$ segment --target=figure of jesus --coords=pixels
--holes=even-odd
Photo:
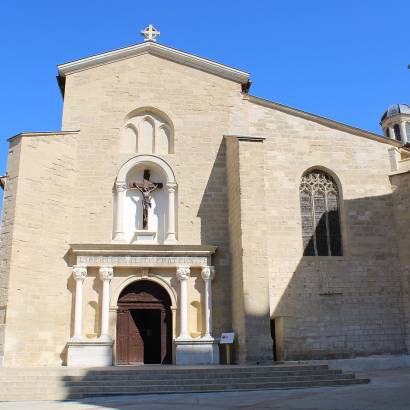
[[[148,229],[148,212],[152,205],[151,200],[151,193],[157,189],[161,189],[164,185],[161,183],[155,183],[150,181],[150,172],[147,168],[146,170],[144,170],[143,182],[130,182],[130,189],[137,189],[141,192],[142,196],[143,218],[143,229],[146,230]]]

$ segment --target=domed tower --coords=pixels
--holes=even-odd
[[[404,144],[410,142],[410,106],[406,104],[393,104],[385,111],[381,118],[380,124],[382,127],[384,135],[388,138],[396,140]]]

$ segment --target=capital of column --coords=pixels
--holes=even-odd
[[[177,184],[172,182],[167,183],[166,185],[168,189],[168,191],[175,191],[177,187]]]
[[[127,188],[127,186],[125,182],[116,182],[115,184],[115,188],[117,192],[124,192]]]
[[[215,276],[215,267],[213,266],[203,266],[202,269],[201,274],[202,278],[204,281],[213,280]]]
[[[113,268],[108,266],[104,266],[106,267],[100,267],[99,271],[100,279],[103,281],[111,281],[111,280],[113,277]]]
[[[78,281],[84,281],[87,275],[87,268],[83,266],[74,266],[73,269],[72,273],[75,280]]]
[[[178,267],[177,268],[176,275],[179,281],[183,281],[188,280],[188,279],[190,275],[190,266],[186,265],[182,265]]]

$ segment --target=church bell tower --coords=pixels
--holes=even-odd
[[[410,106],[406,104],[393,104],[385,111],[381,118],[380,124],[383,130],[385,137],[395,140],[404,144],[410,142]]]

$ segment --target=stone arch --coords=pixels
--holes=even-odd
[[[121,150],[124,152],[134,152],[138,151],[138,132],[137,128],[134,124],[130,123],[125,126],[121,132],[121,140],[120,142],[121,146]]]
[[[153,155],[138,155],[133,157],[123,164],[120,168],[117,175],[116,183],[125,183],[127,175],[132,168],[139,164],[144,163],[150,163],[154,164],[158,166],[163,170],[165,174],[167,179],[167,183],[176,184],[176,180],[175,175],[172,169],[168,163],[161,158]]]
[[[131,284],[138,281],[150,281],[162,286],[169,296],[171,301],[171,309],[177,309],[177,298],[175,290],[161,277],[156,275],[155,276],[141,277],[129,276],[120,284],[113,290],[110,300],[110,310],[116,310],[119,297],[124,289]]]
[[[125,116],[123,123],[123,127],[121,131],[121,142],[120,147],[123,152],[129,152],[129,146],[124,142],[127,138],[127,127],[133,125],[138,141],[133,152],[147,153],[170,154],[174,153],[174,129],[173,122],[167,114],[155,107],[147,106],[134,109]],[[146,129],[146,123],[149,123],[152,128],[152,132]]]
[[[140,120],[137,125],[138,133],[138,137],[137,152],[153,153],[155,152],[156,126],[154,119],[149,115],[144,115]]]
[[[314,170],[318,170],[330,175],[336,183],[338,188],[340,201],[344,200],[343,199],[343,185],[340,178],[339,177],[334,171],[327,167],[322,165],[315,165],[304,169],[299,175],[298,181],[300,181],[303,176],[309,173]]]
[[[116,364],[134,364],[138,363],[167,364],[172,363],[173,317],[171,296],[166,288],[160,283],[148,277],[141,277],[125,286],[117,297],[116,328],[115,336],[116,344]]]

